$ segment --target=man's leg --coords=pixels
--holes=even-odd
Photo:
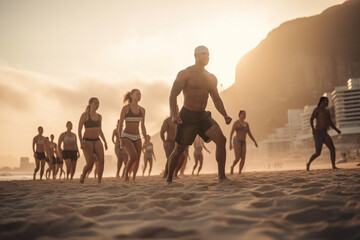
[[[167,178],[167,183],[171,183],[172,181],[173,176],[175,169],[177,166],[179,158],[184,151],[185,151],[186,147],[185,145],[181,145],[177,143],[175,144],[175,148],[169,157],[168,171]]]
[[[320,156],[322,149],[322,141],[319,140],[321,139],[316,139],[316,136],[315,138],[315,146],[316,152],[310,157],[309,161],[306,165],[306,170],[308,171],[310,170],[310,166],[311,162],[315,160],[318,156]]]
[[[225,179],[226,178],[225,173],[226,150],[225,146],[226,144],[226,139],[219,126],[218,125],[214,125],[205,132],[205,135],[211,139],[212,140],[213,140],[216,145],[216,159],[218,163],[218,174],[219,180]]]
[[[330,136],[328,135],[326,135],[324,139],[324,142],[325,144],[328,148],[330,152],[330,154],[332,166],[333,169],[337,169],[337,167],[335,165],[335,160],[336,154],[334,145],[332,140]]]

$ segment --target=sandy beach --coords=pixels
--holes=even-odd
[[[134,182],[124,183],[123,179],[105,178],[102,184],[98,184],[95,179],[89,179],[82,185],[77,181],[55,180],[41,181],[0,181],[0,239],[158,239],[331,239],[360,239],[360,168],[353,169],[325,170],[315,170],[308,172],[302,170],[275,172],[252,172],[241,175],[229,176],[229,181],[218,183],[216,175],[185,176],[166,187],[160,176],[140,177]]]

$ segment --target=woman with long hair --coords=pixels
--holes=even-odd
[[[71,131],[73,126],[72,122],[68,121],[66,124],[67,131],[62,133],[59,138],[58,141],[58,145],[62,158],[65,162],[66,168],[66,176],[68,180],[70,174],[70,178],[72,181],[76,168],[77,160],[80,156],[80,151],[79,153],[77,142],[77,138],[76,134]],[[61,144],[63,144],[63,148],[61,148]]]
[[[143,145],[142,150],[144,154],[144,164],[143,171],[142,175],[144,176],[145,171],[147,167],[147,163],[149,163],[149,169],[148,176],[150,176],[152,168],[153,162],[153,156],[155,161],[156,161],[156,159],[153,148],[153,143],[151,142],[150,141],[151,138],[150,135],[146,135],[144,144]]]
[[[232,165],[230,170],[230,174],[233,174],[233,170],[236,164],[241,160],[239,167],[239,174],[241,174],[243,168],[245,163],[246,151],[246,139],[247,133],[249,136],[253,141],[256,147],[258,147],[257,143],[252,134],[250,130],[249,123],[245,122],[246,114],[245,110],[240,110],[238,115],[239,119],[238,120],[234,122],[230,135],[230,139],[232,139],[232,137],[235,131],[236,131],[236,135],[234,136],[233,141],[230,141],[230,149],[231,151],[233,147],[234,148],[235,154],[235,159]]]
[[[101,125],[102,119],[101,115],[96,112],[99,107],[99,100],[95,97],[91,97],[85,112],[81,116],[79,122],[78,131],[78,135],[81,140],[81,148],[83,151],[86,160],[86,164],[83,169],[83,172],[80,178],[80,183],[84,183],[84,180],[88,172],[92,167],[94,163],[94,154],[99,162],[98,171],[98,183],[101,183],[104,166],[104,148],[100,138],[100,136],[103,141],[105,146],[105,150],[107,150],[107,143],[103,133]],[[84,135],[82,135],[82,128],[85,127]]]
[[[128,103],[122,109],[120,115],[120,120],[118,128],[119,136],[121,136],[120,140],[120,144],[128,154],[130,158],[126,165],[125,176],[125,181],[129,181],[129,172],[132,171],[133,173],[133,180],[135,180],[137,171],[138,169],[142,146],[141,137],[139,133],[139,124],[141,127],[142,133],[144,137],[146,136],[145,119],[145,109],[138,104],[141,98],[141,91],[137,89],[133,89],[125,95],[124,99],[124,103]],[[123,126],[125,120],[125,127],[123,131]]]

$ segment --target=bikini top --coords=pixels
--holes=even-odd
[[[195,141],[195,142],[194,146],[197,147],[202,147],[203,146],[201,141]]]
[[[139,112],[138,114],[134,114],[129,106],[129,110],[128,112],[125,116],[125,121],[128,122],[139,122],[141,121],[143,116],[142,113],[141,109],[139,107]]]
[[[65,143],[75,143],[76,139],[77,138],[73,135],[70,137],[66,135],[65,134],[63,141]]]
[[[153,146],[151,145],[148,145],[148,147],[147,145],[145,149],[147,150],[145,151],[149,151],[153,150]]]
[[[249,130],[249,126],[248,125],[246,126],[245,127],[240,124],[239,125],[236,129],[237,132],[248,132]]]
[[[101,127],[101,118],[99,115],[99,119],[96,121],[92,120],[90,116],[90,112],[87,114],[89,114],[88,121],[87,119],[84,123],[85,128],[92,128]]]

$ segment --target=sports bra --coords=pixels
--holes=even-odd
[[[239,125],[236,129],[237,132],[248,132],[249,130],[249,126],[248,125],[245,127],[240,124]]]
[[[90,112],[88,112],[89,118],[88,116],[88,121],[87,119],[84,123],[85,128],[92,128],[101,127],[101,118],[99,115],[99,119],[96,121],[92,120],[90,116]]]
[[[142,113],[141,109],[139,107],[139,112],[138,114],[134,114],[129,106],[129,110],[128,112],[125,116],[125,121],[128,122],[139,122],[141,121],[143,116]]]
[[[70,137],[69,137],[66,135],[65,134],[63,141],[65,143],[74,143],[76,140],[75,136],[73,135]]]

